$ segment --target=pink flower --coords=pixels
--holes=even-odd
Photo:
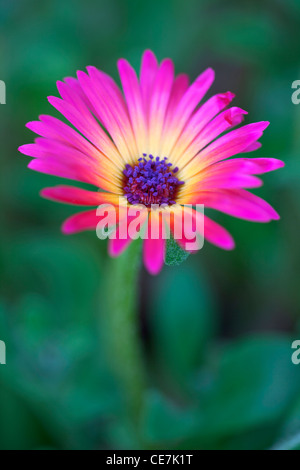
[[[213,69],[207,69],[190,86],[188,77],[183,74],[174,77],[174,64],[169,58],[158,64],[155,55],[149,50],[143,55],[139,80],[134,70],[125,59],[119,60],[118,67],[124,95],[111,77],[94,67],[87,67],[87,73],[79,71],[76,78],[68,78],[56,84],[61,98],[49,97],[49,101],[69,122],[74,128],[51,116],[42,115],[38,121],[28,123],[27,127],[39,135],[34,144],[23,145],[18,149],[23,153],[35,158],[27,165],[33,170],[94,185],[102,191],[93,191],[62,185],[42,190],[41,195],[58,202],[95,207],[72,216],[63,223],[62,229],[65,235],[96,228],[99,222],[95,206],[110,204],[117,209],[120,200],[125,212],[133,205],[142,204],[146,205],[145,223],[158,218],[161,225],[161,233],[158,239],[150,237],[144,241],[144,262],[149,272],[156,275],[163,266],[166,241],[162,233],[165,212],[171,214],[170,228],[172,233],[176,221],[182,218],[182,205],[200,204],[249,221],[266,222],[279,219],[277,212],[266,202],[246,189],[261,186],[262,182],[257,175],[277,169],[285,165],[282,161],[271,158],[229,158],[238,154],[255,150],[260,147],[258,140],[269,123],[262,121],[231,130],[242,122],[246,111],[236,107],[227,107],[235,96],[229,92],[215,95],[199,106],[214,79]],[[190,208],[193,219],[204,217],[204,236],[206,240],[226,250],[234,249],[234,242],[230,234],[214,221]],[[119,255],[132,240],[129,236],[122,240],[117,233],[128,220],[120,216],[115,240],[109,239],[109,253],[113,256]],[[183,236],[176,240],[184,250],[187,245],[187,239]],[[158,206],[154,211],[151,207],[152,203]]]

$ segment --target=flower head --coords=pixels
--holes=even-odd
[[[33,170],[94,185],[97,191],[62,185],[41,190],[42,196],[59,202],[94,207],[93,209],[76,214],[65,221],[62,230],[67,234],[96,228],[99,223],[96,206],[104,204],[118,212],[119,216],[114,235],[109,241],[109,253],[113,256],[119,255],[132,240],[128,232],[129,217],[124,217],[133,206],[144,205],[144,223],[149,226],[152,220],[158,220],[161,229],[159,237],[148,236],[144,242],[144,262],[150,273],[158,273],[163,265],[165,249],[164,224],[168,224],[172,234],[177,221],[182,220],[183,206],[200,204],[246,220],[264,222],[280,218],[275,210],[266,202],[246,189],[261,186],[262,182],[258,175],[284,166],[282,161],[271,158],[229,158],[238,154],[253,151],[260,147],[258,141],[269,122],[259,122],[231,130],[242,122],[246,111],[237,107],[227,107],[235,96],[229,92],[215,95],[199,106],[214,79],[213,69],[207,69],[190,85],[187,75],[174,76],[174,65],[170,59],[165,59],[159,65],[152,51],[144,51],[139,79],[130,64],[122,58],[117,64],[123,89],[123,93],[111,77],[94,67],[87,67],[87,73],[79,71],[76,78],[68,78],[56,84],[61,98],[49,97],[49,101],[62,115],[68,123],[47,115],[40,116],[40,121],[28,122],[27,127],[39,135],[34,144],[23,145],[19,151],[34,158],[28,165]],[[192,219],[202,219],[205,239],[226,250],[234,248],[234,240],[223,227],[190,207],[189,212]],[[189,237],[185,233],[175,239],[183,249],[187,249]],[[127,236],[120,237],[119,233],[125,228]]]
[[[133,166],[127,164],[124,171],[125,179],[124,194],[130,204],[142,204],[148,207],[156,204],[160,206],[164,204],[169,205],[175,204],[176,197],[179,188],[184,182],[177,179],[176,174],[178,171],[178,167],[172,169],[172,163],[167,163],[167,156],[162,159],[159,157],[154,158],[152,155],[143,154],[143,158],[138,158],[138,163]]]

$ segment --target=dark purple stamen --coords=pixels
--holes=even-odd
[[[125,177],[124,184],[124,195],[130,204],[142,204],[148,206],[153,204],[164,205],[170,205],[175,204],[176,198],[179,188],[184,182],[179,180],[175,175],[178,171],[178,166],[172,170],[172,163],[167,163],[167,157],[160,159],[160,156],[155,158],[151,155],[143,154],[144,158],[139,158],[137,164],[133,166],[127,164],[123,173]]]

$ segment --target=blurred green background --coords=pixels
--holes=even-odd
[[[292,82],[300,78],[300,2],[296,0],[225,1],[221,0],[107,0],[50,0],[39,2],[32,0],[1,0],[0,5],[0,77],[7,85],[7,105],[0,105],[1,167],[0,179],[1,227],[0,266],[0,337],[7,345],[7,366],[0,365],[0,449],[7,449],[224,449],[265,449],[300,432],[300,368],[291,363],[291,341],[300,339],[299,316],[300,292],[299,285],[300,107],[291,104]],[[267,199],[282,215],[281,221],[268,224],[254,224],[216,213],[212,216],[231,231],[238,247],[232,252],[225,252],[208,244],[179,267],[165,267],[159,277],[153,279],[143,269],[140,282],[140,329],[150,384],[145,392],[138,439],[128,416],[123,391],[112,368],[113,351],[106,346],[106,321],[109,314],[104,288],[109,261],[106,252],[106,242],[99,241],[92,232],[66,237],[60,233],[60,223],[77,209],[41,199],[38,195],[40,188],[60,183],[57,178],[30,171],[25,167],[29,160],[17,152],[17,146],[33,141],[33,134],[25,128],[25,123],[52,111],[45,97],[57,93],[55,82],[90,64],[104,70],[117,79],[116,60],[125,56],[137,69],[144,48],[151,48],[159,58],[172,57],[178,72],[187,72],[193,80],[205,67],[212,66],[216,72],[216,80],[210,94],[230,90],[237,94],[234,104],[250,111],[246,121],[268,120],[272,123],[262,138],[263,147],[254,156],[276,157],[287,161],[284,169],[264,177],[265,185],[256,192]]]

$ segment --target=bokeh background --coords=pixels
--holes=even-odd
[[[7,345],[7,366],[0,365],[0,449],[266,449],[283,440],[285,447],[298,444],[285,444],[285,440],[300,433],[300,368],[291,363],[291,341],[300,339],[299,316],[300,292],[299,286],[300,108],[291,103],[291,83],[300,77],[300,2],[296,0],[225,1],[221,0],[99,0],[43,0],[1,0],[0,5],[0,77],[7,85],[7,104],[0,106],[1,134],[0,213],[1,238],[0,255],[0,337]],[[210,94],[230,90],[237,94],[234,104],[250,111],[246,121],[269,120],[271,124],[262,138],[263,147],[254,156],[276,157],[286,161],[286,168],[264,177],[265,185],[255,192],[267,199],[282,215],[281,221],[268,224],[255,224],[215,213],[214,217],[234,234],[237,247],[233,252],[225,252],[208,244],[179,267],[166,267],[156,279],[141,271],[139,325],[148,376],[148,386],[145,392],[138,438],[125,408],[124,393],[112,366],[113,351],[105,346],[106,321],[110,314],[104,289],[109,261],[105,242],[100,242],[92,232],[66,237],[60,233],[60,223],[77,209],[41,199],[38,195],[40,188],[61,182],[56,178],[30,171],[26,167],[28,159],[17,152],[18,146],[32,141],[33,135],[24,124],[52,111],[45,97],[57,94],[55,82],[91,64],[99,67],[117,79],[116,60],[125,56],[137,69],[144,48],[152,48],[159,58],[172,57],[178,72],[188,72],[193,80],[205,67],[212,66],[216,72],[216,80]]]

